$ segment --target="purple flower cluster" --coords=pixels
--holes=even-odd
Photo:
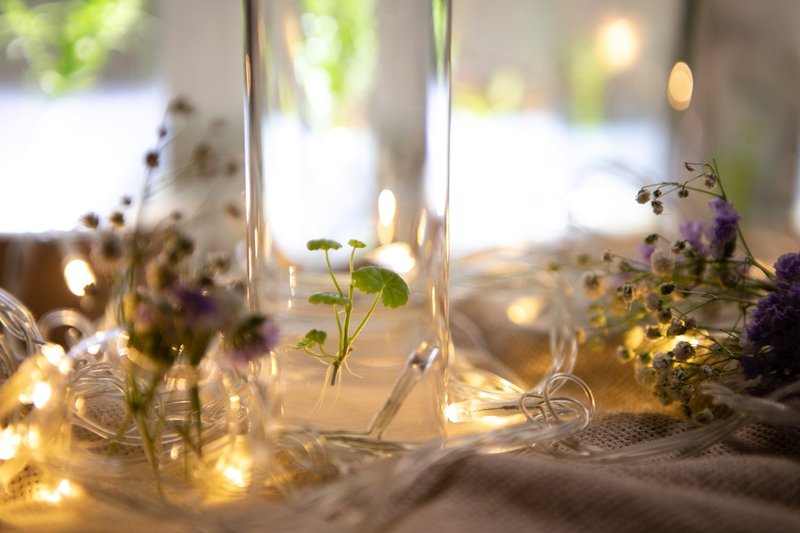
[[[791,253],[781,256],[775,264],[777,290],[768,294],[759,300],[750,316],[745,331],[743,346],[748,353],[740,358],[742,372],[745,378],[758,381],[752,392],[760,395],[767,394],[795,380],[800,379],[800,298],[800,253]]]
[[[679,229],[680,233],[683,239],[689,243],[694,251],[700,256],[704,256],[707,250],[703,241],[703,237],[705,226],[702,222],[695,221],[691,221],[680,224]]]
[[[275,321],[262,315],[255,315],[249,317],[240,324],[231,335],[226,338],[220,361],[223,366],[242,369],[246,369],[250,362],[266,355],[276,347],[280,340],[280,331]]]
[[[776,283],[780,286],[790,285],[800,281],[800,253],[787,253],[778,258],[774,266],[776,277]]]
[[[725,259],[731,256],[735,249],[736,239],[738,224],[741,218],[730,203],[721,198],[717,198],[708,204],[715,213],[715,218],[707,233],[709,241],[709,251],[716,260]]]

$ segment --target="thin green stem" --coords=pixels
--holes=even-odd
[[[379,291],[376,296],[371,306],[352,336],[349,340],[349,344],[353,343],[363,329],[368,321],[371,317],[375,310],[379,301],[382,291]]]
[[[345,296],[337,280],[332,268],[330,261],[329,255],[329,251],[326,249],[324,252],[327,270],[335,286],[337,291],[340,296]]]
[[[196,447],[199,456],[202,456],[202,419],[201,406],[198,385],[193,385],[190,390],[190,401],[191,411],[190,416],[194,418],[196,437]]]

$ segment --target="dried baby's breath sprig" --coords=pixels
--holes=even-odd
[[[256,358],[267,355],[276,345],[279,336],[275,322],[261,314],[248,312],[244,304],[244,292],[239,285],[223,282],[219,276],[228,272],[231,259],[221,254],[211,255],[205,263],[195,258],[197,246],[185,229],[192,220],[175,213],[151,227],[142,225],[142,212],[146,203],[158,189],[155,180],[164,148],[172,140],[160,134],[157,145],[144,156],[145,176],[144,189],[133,214],[124,211],[135,204],[131,198],[123,198],[120,209],[113,212],[105,219],[93,213],[82,216],[81,223],[96,232],[93,256],[110,276],[114,286],[110,312],[117,324],[126,332],[129,357],[126,369],[129,378],[123,391],[127,414],[120,427],[120,437],[130,423],[134,424],[142,438],[147,459],[158,477],[159,454],[156,445],[165,426],[183,436],[185,448],[199,455],[203,452],[202,408],[197,380],[190,380],[185,392],[188,409],[184,423],[164,420],[152,407],[158,391],[169,371],[179,364],[195,375],[217,341],[221,347],[217,359],[221,366],[242,371]],[[188,102],[175,101],[170,107],[170,113],[186,115],[192,111]]]
[[[616,352],[623,360],[635,362],[637,379],[647,383],[656,397],[665,405],[678,403],[686,415],[700,422],[707,422],[723,414],[725,409],[713,405],[703,391],[704,383],[720,381],[742,393],[766,394],[800,378],[800,352],[795,348],[800,332],[800,253],[789,253],[780,257],[773,270],[759,263],[749,250],[739,224],[741,218],[727,198],[719,172],[713,163],[686,163],[685,168],[693,174],[686,181],[662,182],[642,187],[636,194],[636,203],[649,204],[655,214],[664,214],[666,200],[674,194],[680,202],[691,193],[708,195],[713,216],[711,222],[691,221],[680,224],[680,238],[669,239],[657,233],[646,235],[639,249],[640,258],[630,258],[607,251],[601,261],[583,263],[581,267],[593,269],[585,274],[583,285],[592,302],[590,309],[591,322],[597,334],[624,333],[625,343]],[[597,290],[606,286],[611,290]]]

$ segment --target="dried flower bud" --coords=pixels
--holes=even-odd
[[[160,290],[166,288],[178,279],[177,273],[175,271],[171,266],[161,261],[150,261],[145,268],[145,278],[148,286],[156,290]]]
[[[673,369],[669,376],[668,382],[672,387],[676,388],[681,387],[687,378],[687,374],[684,370],[679,368],[680,369]]]
[[[649,311],[657,311],[661,309],[662,305],[662,301],[659,296],[655,293],[650,292],[646,297],[644,301],[645,308]]]
[[[621,294],[622,298],[626,303],[630,303],[634,300],[633,287],[627,283],[622,286],[621,290]]]
[[[677,255],[684,251],[687,247],[687,242],[684,240],[677,240],[672,243],[671,248],[672,253]]]
[[[720,281],[723,286],[727,288],[734,288],[738,286],[742,280],[742,273],[730,268],[729,268],[720,273]]]
[[[696,329],[697,325],[697,320],[693,317],[689,317],[689,318],[685,320],[685,326],[688,332],[688,330]]]
[[[704,174],[704,184],[707,188],[712,189],[716,184],[717,180],[716,175],[712,172],[708,172]]]
[[[640,204],[644,204],[651,200],[651,195],[649,191],[646,189],[640,189],[637,194],[636,199],[636,201]]]
[[[109,232],[102,234],[98,244],[97,251],[98,260],[106,266],[112,267],[123,257],[123,246],[121,240],[116,234]]]
[[[663,336],[662,335],[659,326],[648,325],[645,331],[646,338],[651,339],[657,339]]]
[[[237,205],[233,204],[228,204],[225,208],[225,213],[230,217],[237,220],[242,218],[241,209]]]
[[[663,295],[668,295],[672,293],[675,289],[675,283],[671,281],[667,282],[666,282],[659,285],[659,292]]]
[[[154,150],[146,153],[145,158],[145,163],[148,168],[154,169],[159,167],[159,153]]]
[[[163,126],[159,127],[159,128],[157,133],[159,138],[163,138],[167,136],[168,132],[167,128]]]
[[[645,244],[651,245],[655,243],[658,239],[660,235],[653,233],[647,235],[644,240]]]
[[[98,296],[99,293],[99,289],[96,284],[93,282],[88,284],[83,287],[84,295],[85,297],[92,298]]]
[[[653,356],[652,362],[651,364],[653,368],[657,370],[661,370],[666,369],[670,367],[672,363],[672,359],[669,354],[666,354],[662,352],[656,352]]]
[[[691,164],[688,162],[684,162],[684,165],[687,170],[691,172],[695,171],[695,167]]]
[[[612,262],[614,257],[613,253],[609,250],[603,252],[602,256],[602,260],[605,262]]]
[[[177,97],[171,101],[168,107],[168,111],[177,114],[183,114],[187,115],[192,113],[194,109],[192,105],[186,98],[182,97]]]
[[[234,176],[239,172],[240,166],[238,161],[231,160],[226,163],[224,171],[226,176]]]
[[[673,336],[682,335],[686,330],[685,326],[682,320],[678,318],[673,318],[670,323],[670,325],[667,330],[667,336]]]
[[[684,187],[680,189],[679,188],[678,194],[679,198],[687,198],[689,195],[689,190]]]
[[[675,265],[675,260],[671,253],[658,249],[651,256],[651,269],[654,274],[661,277],[669,277],[672,275]]]
[[[99,216],[95,213],[91,212],[83,215],[80,220],[82,224],[86,227],[90,229],[96,229],[99,225]]]
[[[123,213],[117,211],[113,211],[109,217],[109,221],[113,226],[118,228],[124,226],[125,220]]]
[[[662,191],[659,189],[657,189],[653,191],[653,194],[654,198],[658,198],[662,196]]]
[[[703,375],[709,378],[715,377],[718,373],[718,370],[707,364],[703,364],[701,368],[701,373],[702,371]]]
[[[654,214],[658,215],[662,214],[664,210],[662,201],[657,200],[653,200],[651,203],[652,211],[653,209]]]
[[[206,143],[200,143],[194,148],[193,155],[193,161],[199,175],[202,176],[208,176],[212,174],[216,171],[216,158],[212,147]]]
[[[545,266],[545,271],[550,272],[557,272],[561,270],[561,265],[556,262],[552,261],[549,261]],[[229,206],[229,208],[237,209],[237,214],[239,209],[234,206]]]
[[[624,361],[628,361],[633,358],[634,354],[632,350],[623,346],[618,346],[616,352],[617,356]]]
[[[607,320],[606,315],[602,313],[598,313],[590,317],[590,321],[591,325],[595,328],[604,328],[607,324]]]
[[[582,283],[584,291],[589,298],[597,298],[603,295],[604,290],[604,286],[602,282],[602,278],[596,273],[592,272],[588,272],[583,276]]]
[[[672,317],[672,313],[670,308],[662,308],[657,314],[657,319],[660,324],[667,324],[671,322]]]
[[[120,204],[125,207],[129,207],[132,203],[132,199],[130,196],[124,195],[126,196],[122,196],[120,200]]]
[[[675,357],[680,360],[684,361],[692,357],[696,354],[695,348],[690,343],[685,341],[681,341],[676,344],[672,351]]]
[[[710,408],[705,408],[700,411],[693,414],[693,420],[699,424],[703,424],[704,425],[709,424],[714,421],[714,415]]]

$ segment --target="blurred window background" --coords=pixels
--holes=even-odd
[[[582,232],[620,240],[640,235],[655,219],[632,199],[642,183],[684,177],[682,162],[716,158],[737,206],[755,232],[768,227],[793,240],[800,222],[798,182],[800,54],[800,2],[793,0],[496,0],[453,0],[453,41],[451,157],[451,242],[454,258],[499,246],[557,244]],[[136,195],[142,186],[144,153],[153,145],[168,101],[184,95],[194,106],[193,127],[198,133],[175,140],[164,168],[186,159],[210,120],[219,118],[227,125],[215,134],[229,154],[242,154],[242,48],[240,3],[211,0],[0,0],[0,235],[0,285],[21,293],[33,291],[26,279],[46,279],[40,268],[53,262],[61,269],[80,216],[88,211],[109,212],[123,195]],[[174,179],[155,200],[165,206],[201,206],[209,184]],[[217,229],[216,240],[228,246],[242,238],[240,225]],[[240,196],[244,181],[240,175],[226,185],[230,199]],[[47,257],[33,255],[31,245],[59,242]],[[702,215],[702,202],[686,203]],[[37,298],[56,294],[51,286]]]

